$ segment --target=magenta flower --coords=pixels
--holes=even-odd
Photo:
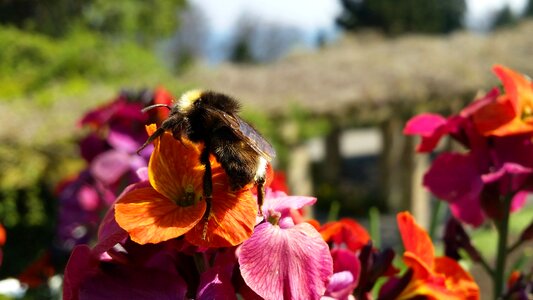
[[[505,136],[484,136],[477,129],[472,116],[478,111],[498,98],[499,94],[498,89],[494,89],[483,98],[475,101],[456,115],[447,118],[434,114],[421,114],[409,120],[404,129],[405,134],[422,136],[421,142],[417,148],[418,152],[428,152],[434,150],[438,142],[444,135],[448,135],[465,147],[468,151],[463,153],[448,152],[440,154],[433,162],[430,168],[424,177],[423,184],[437,197],[449,203],[451,210],[455,217],[462,221],[475,226],[482,224],[486,217],[498,218],[498,212],[501,211],[499,197],[513,195],[512,211],[519,209],[524,203],[525,195],[532,189],[533,171],[533,146],[530,133]]]
[[[361,271],[361,264],[354,252],[347,249],[338,248],[330,251],[333,259],[333,275],[330,277],[325,294],[321,299],[324,300],[335,299],[340,300],[355,299],[353,293],[358,284]]]
[[[265,299],[317,299],[325,293],[328,280],[333,272],[333,262],[328,246],[314,227],[306,222],[295,224],[290,215],[291,210],[315,203],[316,199],[311,197],[288,196],[283,192],[272,192],[268,191],[266,197],[262,212],[266,221],[256,226],[253,235],[243,243],[238,252],[238,259],[242,276],[246,284],[256,293]]]

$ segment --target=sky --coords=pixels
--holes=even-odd
[[[466,22],[467,27],[477,30],[485,30],[488,26],[487,17],[497,12],[502,9],[507,4],[515,14],[519,14],[525,7],[527,0],[466,0],[468,11],[465,22]]]
[[[192,52],[198,53],[206,59],[208,63],[216,64],[228,59],[231,54],[238,36],[246,35],[247,46],[253,58],[258,61],[267,61],[275,59],[277,55],[286,53],[289,47],[314,48],[319,41],[326,43],[336,38],[340,33],[336,25],[335,20],[342,10],[339,0],[229,0],[220,1],[212,0],[189,0],[189,5],[197,13],[183,22],[182,27],[188,36],[176,43],[190,48]],[[525,6],[528,0],[466,0],[468,10],[465,19],[466,27],[478,31],[487,30],[490,24],[490,18],[507,4],[517,15]]]

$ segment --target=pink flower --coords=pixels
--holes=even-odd
[[[243,243],[238,252],[238,259],[242,276],[246,284],[256,293],[265,299],[316,299],[323,295],[326,290],[328,279],[333,274],[333,262],[328,246],[314,227],[305,222],[294,224],[290,211],[315,203],[316,199],[311,197],[289,196],[282,192],[267,192],[263,209],[263,215],[266,221],[256,226],[255,230],[251,237]]]

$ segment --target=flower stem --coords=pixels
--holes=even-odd
[[[512,245],[511,245],[507,251],[508,254],[510,254],[520,247],[522,245],[523,241],[522,240],[518,240]]]
[[[435,240],[436,232],[438,224],[440,224],[442,219],[445,212],[444,208],[445,208],[441,200],[437,201],[436,202],[433,208],[430,226],[429,229],[429,234],[430,238],[434,241]]]
[[[505,270],[506,262],[508,251],[507,244],[509,229],[509,224],[510,208],[512,197],[508,196],[504,198],[504,215],[502,220],[496,222],[497,229],[498,233],[498,242],[497,255],[496,266],[494,275],[493,279],[494,289],[494,299],[499,300],[503,292],[504,285],[505,279]]]

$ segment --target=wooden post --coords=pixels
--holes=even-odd
[[[402,158],[405,141],[405,137],[402,133],[402,124],[401,120],[392,117],[384,122],[381,127],[382,146],[381,161],[381,177],[383,181],[383,196],[385,199],[387,208],[392,212],[395,212],[408,209],[408,203],[404,200],[405,195],[402,177],[404,177],[404,167],[402,163]]]
[[[430,198],[428,192],[422,187],[422,179],[428,167],[428,154],[415,153],[415,146],[418,138],[403,135],[402,130],[404,122],[400,119],[393,117],[386,121],[382,126],[383,149],[382,150],[382,174],[385,196],[388,207],[392,213],[404,210],[409,210],[413,215],[421,226],[428,230],[431,212]]]
[[[340,150],[341,128],[333,121],[331,121],[333,128],[328,134],[325,139],[325,151],[324,164],[326,167],[324,168],[322,176],[325,181],[333,186],[338,187],[341,180],[341,174],[342,156]]]
[[[415,218],[418,224],[419,224],[428,231],[429,227],[431,214],[431,199],[429,193],[423,186],[423,177],[429,166],[429,158],[428,154],[415,152],[415,147],[419,138],[410,136],[406,138],[404,156],[404,160],[408,165],[406,169],[407,173],[406,180],[407,178],[406,186],[408,189],[406,195],[409,200],[409,210]]]
[[[311,174],[311,163],[310,156],[307,149],[306,145],[302,144],[298,144],[290,147],[289,159],[287,169],[287,176],[288,184],[293,195],[301,195],[310,196],[313,192],[313,188]]]
[[[281,127],[281,133],[289,149],[288,153],[287,172],[287,181],[291,194],[294,195],[311,196],[313,193],[313,182],[311,176],[311,159],[306,145],[299,140],[299,128],[297,123],[288,119]],[[310,207],[305,207],[304,211],[307,217],[312,218],[314,213]]]

